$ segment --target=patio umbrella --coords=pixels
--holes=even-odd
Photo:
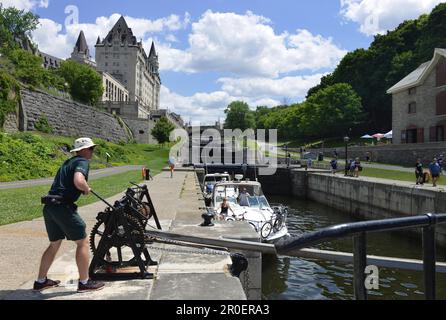
[[[375,134],[371,137],[375,138],[380,139],[384,137],[386,135],[379,133]]]
[[[383,136],[388,139],[392,139],[393,137],[393,131],[391,131],[387,133]]]
[[[367,135],[362,136],[361,139],[373,139],[373,137],[367,134]]]

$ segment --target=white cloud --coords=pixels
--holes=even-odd
[[[277,77],[281,74],[295,71],[308,70],[317,70],[334,67],[347,52],[334,44],[332,39],[313,34],[307,30],[297,30],[293,35],[287,32],[276,34],[268,19],[248,12],[244,15],[240,15],[233,13],[215,13],[207,10],[198,21],[192,24],[192,31],[189,37],[189,47],[185,50],[179,50],[166,45],[159,48],[162,58],[160,64],[162,70],[168,70],[190,72],[212,71],[229,72],[241,76],[262,76]]]
[[[224,116],[224,111],[229,103],[230,103],[236,99],[229,96],[226,92],[220,91],[209,93],[197,93],[191,96],[183,96],[170,91],[167,87],[163,86],[162,85],[160,94],[161,104],[161,108],[168,108],[170,110],[180,114],[185,121],[200,121],[202,124],[215,122],[219,118]]]
[[[341,9],[340,14],[347,20],[360,24],[360,31],[368,36],[378,34],[382,34],[396,27],[405,20],[417,18],[420,14],[428,13],[437,5],[445,0],[341,0]]]
[[[305,96],[308,90],[320,83],[320,79],[325,74],[314,74],[316,75],[304,76],[286,77],[279,79],[257,78],[243,78],[239,79],[233,78],[220,78],[218,82],[222,83],[222,89],[229,94],[236,96],[259,97],[265,97],[288,98],[295,97],[299,98]]]
[[[34,9],[35,7],[48,8],[49,4],[49,0],[1,0],[0,2],[3,6],[4,7],[14,7],[21,10],[25,10],[28,11]]]
[[[103,16],[96,18],[95,23],[86,23],[72,24],[65,26],[49,19],[40,19],[40,25],[33,33],[33,39],[39,46],[39,50],[61,58],[66,58],[70,56],[80,31],[84,31],[90,51],[94,59],[94,46],[98,37],[104,38],[122,15],[116,13],[106,17]],[[127,22],[137,39],[146,39],[152,34],[166,32],[173,32],[187,27],[190,18],[187,12],[184,17],[174,15],[154,20],[136,18],[125,16]],[[151,42],[147,44],[144,40],[146,50],[150,50]]]
[[[170,91],[167,87],[163,86],[161,92],[161,108],[168,108],[177,113],[181,114],[185,120],[200,121],[203,123],[211,123],[219,118],[225,119],[224,111],[231,102],[238,100],[244,101],[254,108],[258,106],[264,106],[273,107],[281,104],[284,99],[290,102],[295,102],[303,100],[304,96],[310,88],[320,83],[320,79],[325,74],[317,74],[315,75],[305,76],[287,77],[279,79],[257,78],[222,78],[217,81],[222,84],[221,90],[209,93],[197,93],[191,96],[183,96]]]

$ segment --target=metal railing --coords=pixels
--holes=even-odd
[[[422,228],[423,265],[425,298],[428,300],[436,300],[436,226],[442,224],[446,224],[446,214],[426,214],[426,215],[402,218],[359,222],[339,225],[323,229],[296,237],[281,240],[275,244],[278,255],[299,256],[299,251],[308,247],[336,239],[350,236],[353,237],[353,255],[354,277],[354,297],[358,300],[367,300],[367,291],[365,287],[367,260],[367,233],[373,233],[418,228]]]

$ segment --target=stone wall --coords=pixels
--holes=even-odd
[[[408,90],[406,90],[393,94],[392,98],[393,108],[392,125],[394,137],[393,142],[396,144],[401,144],[401,132],[409,128],[424,128],[423,137],[423,141],[418,142],[430,142],[430,127],[437,125],[439,121],[444,120],[443,116],[437,116],[436,105],[436,97],[439,92],[445,89],[436,87],[436,74],[435,69],[429,75],[423,85],[416,87],[416,93],[409,95]],[[409,113],[409,103],[416,103],[416,113]]]
[[[56,97],[40,91],[32,91],[22,88],[21,91],[21,109],[19,121],[19,126],[22,131],[34,131],[36,123],[44,116],[48,119],[48,123],[54,130],[54,134],[59,135],[76,137],[85,136],[104,139],[113,142],[128,141],[129,138],[125,130],[114,117],[113,115],[101,111],[95,108],[72,101]]]
[[[429,213],[445,213],[446,194],[437,191],[425,190],[414,187],[410,187],[394,184],[348,179],[341,177],[335,177],[325,174],[308,174],[308,183],[307,198],[340,210],[345,211],[359,218],[363,218],[370,220],[388,219],[392,218],[416,216]],[[437,239],[438,243],[444,246],[446,245],[446,226],[437,227]],[[409,234],[416,235],[421,235],[421,229],[412,229]]]
[[[3,127],[4,131],[8,133],[15,133],[19,131],[19,122],[18,117],[16,113],[12,113],[7,115],[6,116],[5,121]]]
[[[158,144],[157,140],[151,135],[151,131],[155,125],[154,121],[147,119],[135,119],[123,118],[124,122],[128,125],[133,134],[133,136],[137,143],[144,144]]]
[[[358,157],[364,162],[367,152],[370,152],[371,156],[373,162],[409,166],[414,166],[418,157],[426,165],[431,162],[434,157],[437,157],[442,154],[446,156],[446,142],[435,142],[433,143],[415,144],[387,145],[370,147],[348,147],[348,157],[351,159]],[[325,148],[324,150],[320,149],[307,150],[314,153],[323,152],[325,156],[329,158],[333,157],[333,152],[334,148]],[[336,148],[339,157],[345,160],[345,148]]]

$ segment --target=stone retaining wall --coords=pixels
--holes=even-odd
[[[22,131],[34,131],[36,123],[43,117],[47,118],[49,124],[53,129],[54,134],[59,135],[76,137],[85,136],[104,139],[113,142],[127,142],[129,139],[124,128],[121,127],[119,123],[112,115],[90,106],[85,105],[72,101],[56,97],[46,93],[38,91],[31,91],[22,87],[21,92],[21,105],[22,113],[19,118],[19,126]]]

